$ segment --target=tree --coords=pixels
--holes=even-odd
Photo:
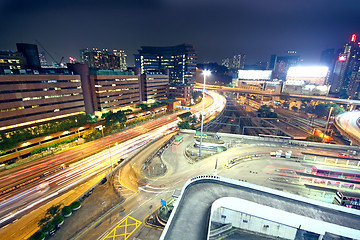
[[[52,217],[56,215],[60,212],[60,209],[61,205],[54,205],[52,206],[47,210],[46,215],[52,216]]]
[[[297,111],[299,110],[298,107],[294,106],[293,105],[292,110]]]
[[[188,121],[182,121],[178,123],[178,128],[181,129],[191,129],[191,127]]]
[[[273,111],[270,107],[271,106],[266,105],[262,105],[258,110],[258,115],[259,117],[268,118],[277,118],[277,114],[274,112]]]
[[[345,110],[337,104],[319,104],[315,106],[314,112],[319,118],[323,117],[327,117],[329,114],[331,107],[333,107],[333,109],[331,115],[331,116],[335,116],[340,114],[344,112],[345,112]]]
[[[108,112],[103,114],[102,113],[102,118],[106,119],[105,120],[105,126],[109,127],[110,126],[115,126],[113,125],[118,124],[125,123],[127,120],[127,118],[124,112],[123,111],[119,111],[115,113],[114,113],[111,111]]]
[[[283,105],[284,108],[289,108],[289,104],[290,106],[289,102],[284,102]]]
[[[288,102],[290,99],[290,95],[287,93],[281,93],[280,95],[280,99],[286,102]]]
[[[135,106],[137,108],[141,108],[143,111],[148,109],[149,108],[147,104],[139,104]]]
[[[193,94],[193,98],[195,103],[197,103],[201,102],[202,98],[202,92],[200,91],[194,91]]]

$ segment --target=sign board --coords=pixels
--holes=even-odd
[[[182,109],[190,110],[190,107],[180,106],[175,106],[175,108]]]
[[[161,200],[161,205],[165,207],[166,207],[166,201],[162,199]]]

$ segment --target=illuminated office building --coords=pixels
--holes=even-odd
[[[226,58],[222,59],[222,61],[221,65],[222,65],[228,68],[237,69],[244,69],[246,56],[245,54],[238,54],[236,55],[235,55],[231,58]]]
[[[185,89],[185,87],[189,87],[192,89],[195,80],[196,72],[197,56],[193,45],[189,44],[184,44],[175,46],[167,47],[156,47],[142,46],[141,48],[135,56],[135,66],[139,68],[141,74],[151,74],[155,72],[163,71],[167,69],[169,72],[169,84],[172,86],[176,86],[179,88]],[[191,91],[187,92],[183,92],[176,97],[183,98],[187,101],[191,99]]]
[[[127,67],[126,58],[127,56],[123,50],[118,50],[108,51],[107,49],[99,50],[95,48],[91,49],[85,48],[87,49],[84,49],[80,50],[80,57],[82,62],[86,64],[91,68],[108,69],[115,69],[123,71],[126,71]]]
[[[345,44],[337,58],[335,64],[334,69],[331,75],[331,93],[337,94],[341,97],[345,98],[349,97],[353,99],[359,99],[360,85],[359,87],[360,77],[360,42],[356,42],[357,35],[352,34],[349,42]]]
[[[30,126],[34,124],[84,113],[85,109],[80,79],[80,75],[51,74],[41,75],[35,74],[31,75],[27,74],[13,74],[11,75],[0,75],[0,113],[0,131],[7,130],[23,126]]]
[[[18,71],[17,72],[24,68],[26,64],[26,60],[24,56],[20,53],[15,51],[7,50],[0,50],[0,74],[12,74],[14,70],[15,71]]]
[[[141,101],[146,103],[150,103],[156,101],[154,100],[166,99],[168,96],[169,80],[169,76],[168,74],[164,74],[160,72],[161,73],[155,74],[142,74],[140,75]]]
[[[300,56],[296,55],[292,55],[296,53],[295,51],[291,51],[291,55],[284,56],[280,56],[272,55],[270,60],[269,67],[270,70],[273,70],[273,79],[277,79],[284,80],[286,79],[287,72],[290,67],[292,67],[297,66],[300,62],[301,61]]]

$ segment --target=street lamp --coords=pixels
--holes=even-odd
[[[202,101],[203,101],[202,111],[201,128],[200,142],[199,151],[199,156],[201,157],[202,155],[201,150],[202,146],[203,132],[203,124],[204,114],[205,98],[205,90],[206,76],[208,76],[212,73],[211,72],[210,70],[204,70],[202,73],[204,77],[203,88],[203,97]]]
[[[331,107],[329,113],[327,122],[323,135],[322,142],[324,142],[324,138],[328,127],[329,121],[333,108],[334,107]]]

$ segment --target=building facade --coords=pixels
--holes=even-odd
[[[99,50],[96,48],[90,49],[86,48],[81,50],[80,51],[81,62],[87,64],[90,68],[109,69],[116,69],[122,71],[126,71],[127,67],[127,65],[126,60],[127,56],[123,50],[118,50],[108,51],[107,49]]]
[[[0,53],[0,74],[11,74],[15,71],[16,72],[18,72],[26,66],[26,60],[24,56],[20,53],[15,51],[7,50],[1,50]]]
[[[235,69],[239,70],[240,69],[244,69],[246,57],[246,54],[238,54],[236,55],[235,55],[231,58],[226,58],[222,59],[222,61],[221,65],[222,65],[230,69]]]
[[[141,99],[140,98],[141,102],[150,103],[156,101],[154,100],[166,99],[168,95],[169,81],[169,75],[165,74],[151,74],[153,75],[145,74],[141,74],[140,77]]]
[[[93,84],[94,94],[93,96],[94,100],[94,110],[98,112],[107,112],[111,110],[117,111],[127,106],[135,105],[140,103],[140,87],[139,76],[134,74],[130,75],[129,73],[125,75],[122,73],[117,74],[116,72],[109,73],[105,75],[103,71],[90,71],[90,83]]]
[[[1,87],[0,94],[0,131],[21,127],[52,120],[80,114],[84,114],[85,110],[80,77],[79,75],[61,75],[55,74],[37,75],[22,75],[0,75],[0,83]]]
[[[333,71],[330,77],[331,87],[330,92],[339,96],[339,97],[346,98],[359,99],[360,87],[359,82],[360,84],[360,42],[356,42],[357,35],[353,34],[350,39],[341,50],[338,56],[334,66]]]
[[[301,61],[300,56],[296,55],[279,56],[273,55],[272,54],[271,59],[269,65],[269,69],[273,70],[273,74],[272,78],[274,79],[285,80],[286,78],[287,72],[290,67],[292,67],[297,66],[300,62]]]
[[[196,72],[197,56],[193,45],[189,44],[183,44],[175,46],[167,47],[156,47],[142,46],[141,48],[135,56],[135,66],[140,69],[141,74],[150,74],[153,72],[157,72],[162,71],[167,69],[169,72],[169,85],[186,85],[193,86],[195,80]]]

